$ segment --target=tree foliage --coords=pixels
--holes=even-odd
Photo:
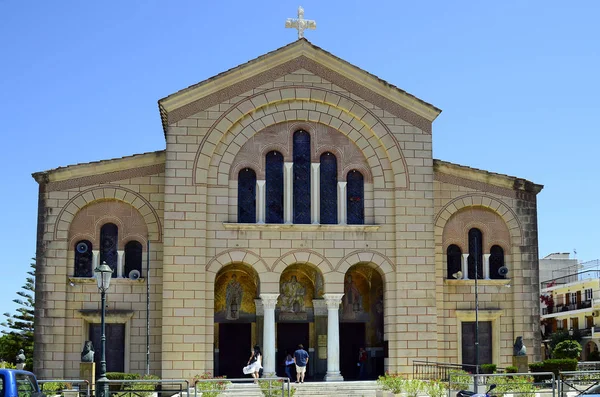
[[[582,338],[579,330],[574,328],[573,332],[573,336],[569,335],[569,331],[565,329],[561,329],[556,331],[551,334],[549,344],[553,352],[555,348],[560,342],[567,340],[572,340],[580,342]]]
[[[557,359],[579,359],[582,351],[582,346],[577,341],[573,340],[564,340],[556,345],[553,351],[553,356]]]
[[[0,359],[9,362],[14,363],[19,350],[23,348],[26,359],[26,369],[32,369],[33,357],[34,331],[34,311],[35,301],[34,297],[35,279],[35,259],[30,265],[31,269],[27,273],[26,282],[17,293],[18,297],[12,301],[18,305],[15,313],[4,313],[6,319],[1,325],[5,328],[2,332],[2,337],[0,337]]]

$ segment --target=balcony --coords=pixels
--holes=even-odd
[[[573,283],[580,281],[596,279],[600,279],[600,270],[587,270],[589,271],[580,272],[575,274],[562,277],[542,282],[541,285],[541,289],[543,290],[554,287],[558,287]]]
[[[592,308],[593,304],[593,300],[586,300],[588,301],[583,301],[579,303],[566,305],[558,305],[551,307],[542,308],[542,315],[557,314],[570,311],[587,309]]]

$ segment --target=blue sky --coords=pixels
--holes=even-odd
[[[33,1],[1,0],[0,5],[0,103],[3,183],[0,188],[0,267],[5,273],[0,279],[0,313],[15,310],[11,302],[24,281],[30,258],[35,255],[37,186],[30,173],[67,165],[163,149],[165,145],[156,100],[296,40],[295,30],[284,29],[285,18],[295,17],[298,5],[305,7],[305,18],[317,20],[318,30],[305,33],[311,42],[442,109],[433,129],[434,158],[524,178],[546,186],[538,197],[540,255],[577,250],[577,258],[585,261],[599,258],[598,205],[600,194],[598,171],[600,93],[600,1],[525,1],[521,0],[485,1],[304,1],[274,0],[250,2],[246,1]]]

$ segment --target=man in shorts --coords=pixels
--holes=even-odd
[[[294,360],[296,368],[296,375],[297,379],[296,383],[304,383],[304,380],[306,369],[307,364],[309,360],[309,355],[304,349],[303,345],[299,344],[297,349],[294,354]]]

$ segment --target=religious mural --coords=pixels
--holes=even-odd
[[[322,298],[324,292],[323,285],[323,278],[320,272],[316,269],[304,264],[296,264],[288,267],[283,273],[280,280],[280,294],[277,307],[279,310],[279,321],[292,320],[308,320],[313,308],[313,299],[317,299]]]
[[[254,269],[241,265],[235,264],[226,267],[220,271],[215,280],[215,322],[237,321],[239,320],[254,321],[256,312],[254,299],[258,297],[259,279]]]
[[[344,286],[344,294],[340,311],[340,318],[342,322],[351,322],[366,323],[366,342],[367,346],[379,346],[383,344],[383,281],[380,274],[373,268],[365,264],[359,264],[350,268],[346,274]]]

